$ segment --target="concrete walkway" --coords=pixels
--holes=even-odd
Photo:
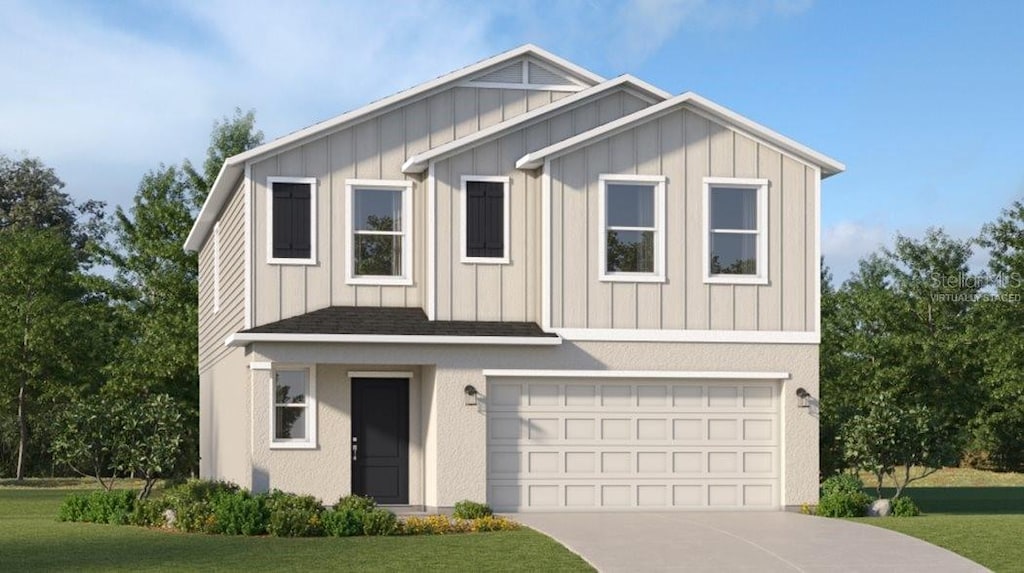
[[[877,527],[843,520],[814,517],[787,512],[718,512],[684,513],[645,512],[641,513],[535,513],[513,514],[512,518],[557,540],[581,556],[602,572],[631,571],[829,571],[927,571],[931,573],[987,571],[983,567],[949,551],[905,535]]]

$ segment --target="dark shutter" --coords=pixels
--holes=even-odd
[[[493,258],[501,258],[504,254],[504,184],[497,182],[468,181],[466,185],[466,234],[466,253],[468,257]]]
[[[311,185],[304,183],[291,183],[275,182],[272,187],[273,203],[272,237],[274,258],[289,258],[303,259],[311,257]]]

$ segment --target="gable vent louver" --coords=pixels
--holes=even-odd
[[[473,82],[494,83],[523,83],[522,64],[518,62],[491,72],[474,79]]]
[[[528,65],[528,83],[536,85],[574,85],[574,82],[567,78],[537,64],[530,62]]]

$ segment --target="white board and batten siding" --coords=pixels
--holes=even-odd
[[[487,502],[499,511],[592,510],[771,510],[780,507],[780,382],[764,380],[509,378],[489,380],[487,387]]]
[[[425,233],[427,223],[425,181],[418,177],[408,177],[401,172],[401,165],[409,157],[565,97],[568,93],[531,90],[454,87],[259,161],[251,166],[253,209],[253,277],[254,325],[264,324],[330,306],[384,306],[421,307],[425,305],[426,268]],[[345,232],[348,227],[345,209],[345,182],[349,179],[413,180],[414,267],[412,285],[347,285],[345,279]],[[312,265],[267,264],[267,178],[273,176],[315,177],[317,181],[317,263]]]
[[[684,107],[551,161],[552,271],[552,327],[559,328],[674,329],[764,331],[814,331],[815,325],[816,252],[814,235],[816,168]],[[666,179],[666,282],[660,283],[599,282],[598,215],[599,176],[603,174],[665,175]],[[704,284],[702,251],[707,248],[703,220],[703,181],[706,176],[768,179],[768,284]]]
[[[540,322],[541,227],[540,181],[536,174],[516,169],[515,162],[524,155],[647,107],[649,103],[624,89],[620,89],[521,129],[513,131],[493,141],[435,163],[437,282],[436,319],[442,320],[521,321]],[[463,176],[508,176],[510,199],[510,261],[506,265],[461,262],[461,186]]]

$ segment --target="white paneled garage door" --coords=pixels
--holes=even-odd
[[[780,506],[779,383],[771,381],[584,379],[491,379],[487,391],[488,502],[501,511],[557,510],[770,509]]]

